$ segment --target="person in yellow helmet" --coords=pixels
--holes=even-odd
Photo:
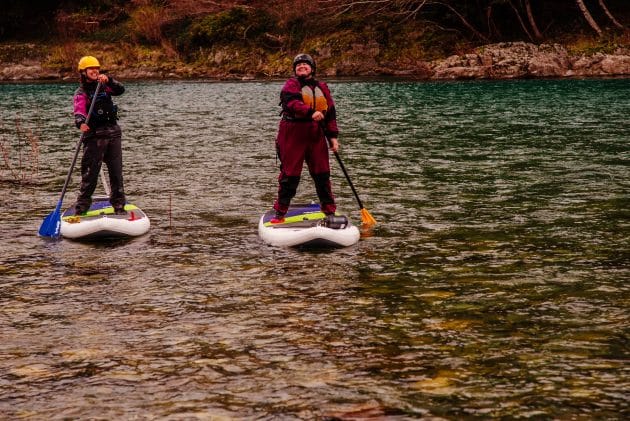
[[[122,132],[118,123],[117,106],[113,103],[112,96],[117,96],[123,94],[125,89],[122,84],[109,75],[101,73],[99,60],[92,56],[86,56],[81,58],[78,64],[78,69],[80,76],[80,85],[74,94],[74,113],[75,125],[84,133],[83,142],[83,153],[81,165],[81,182],[79,194],[75,206],[75,214],[80,215],[89,210],[97,183],[102,163],[107,165],[111,189],[110,202],[114,208],[116,214],[124,214],[125,197],[122,170]],[[93,101],[96,101],[88,122],[87,114]],[[101,89],[95,97],[95,93],[98,82],[101,82]]]

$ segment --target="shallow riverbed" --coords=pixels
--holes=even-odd
[[[257,238],[257,218],[273,204],[278,169],[273,144],[278,118],[279,83],[129,82],[120,100],[126,187],[129,200],[143,208],[153,221],[150,233],[138,239],[97,244],[44,240],[36,235],[40,222],[55,206],[79,135],[72,125],[71,98],[73,84],[0,84],[1,133],[16,166],[15,118],[40,135],[38,171],[28,185],[15,184],[6,164],[0,168],[0,201],[4,215],[0,228],[0,410],[7,418],[200,419],[321,419],[326,417],[408,419],[423,417],[585,418],[614,419],[628,413],[628,321],[630,149],[630,80],[532,81],[421,83],[361,81],[329,83],[338,106],[341,154],[366,208],[379,222],[356,246],[328,252],[267,247]],[[333,185],[340,209],[359,222],[359,212],[351,192],[333,158]],[[309,201],[315,198],[312,182],[305,176],[296,200]],[[70,206],[77,193],[79,174],[75,171],[65,203]]]

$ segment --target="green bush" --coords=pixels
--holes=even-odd
[[[124,25],[118,24],[120,25],[115,25],[106,27],[102,29],[97,30],[85,37],[86,38],[94,41],[107,42],[121,42],[126,40],[128,36],[128,29]]]
[[[230,10],[207,16],[192,24],[190,28],[190,42],[196,46],[208,47],[215,45],[224,45],[228,44],[247,45],[248,43],[257,41],[261,35],[273,29],[275,25],[275,21],[269,14],[262,10],[239,7],[235,7]]]
[[[309,33],[309,28],[308,23],[303,17],[299,17],[288,21],[286,24],[287,28],[286,33],[286,47],[291,50],[296,50],[300,47],[303,42],[307,37]]]

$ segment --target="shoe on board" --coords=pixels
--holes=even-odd
[[[279,212],[276,212],[275,217],[271,219],[270,223],[273,224],[277,224],[284,223],[285,219],[283,214]]]

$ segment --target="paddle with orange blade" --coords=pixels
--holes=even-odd
[[[349,184],[359,206],[361,214],[362,225],[369,227],[376,225],[376,221],[366,208],[365,209],[351,180],[338,152],[334,151],[334,154],[340,167],[346,178]],[[325,137],[327,142],[330,146],[331,142],[330,140],[326,135]]]

